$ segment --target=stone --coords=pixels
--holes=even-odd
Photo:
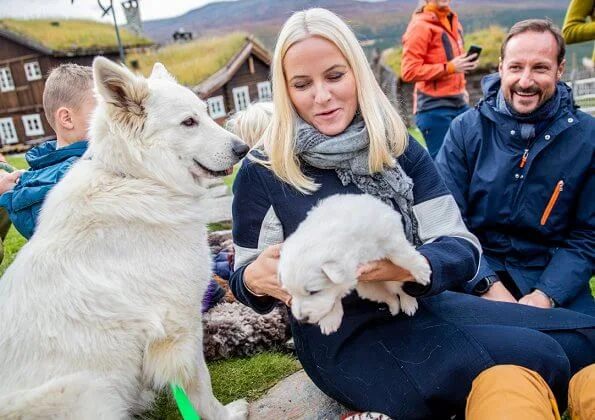
[[[314,420],[333,419],[339,419],[341,414],[351,411],[329,397],[317,388],[304,371],[300,370],[279,382],[263,396],[250,404],[250,413],[249,418],[266,420],[267,419],[310,419]]]

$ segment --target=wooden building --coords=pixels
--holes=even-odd
[[[0,22],[0,151],[6,152],[27,150],[30,146],[55,137],[54,133],[48,123],[43,110],[42,97],[45,81],[50,70],[60,64],[69,62],[89,66],[95,56],[102,55],[115,61],[119,60],[118,51],[113,26],[91,21],[78,21],[22,20],[5,19]],[[123,30],[122,36],[124,45],[128,48],[133,47],[147,47],[153,44],[150,40],[132,35]]]
[[[194,92],[207,102],[210,115],[220,123],[232,113],[246,108],[249,103],[272,100],[272,90],[269,78],[271,61],[271,56],[265,48],[255,41],[250,35],[239,51],[217,72],[193,88]]]
[[[209,113],[218,123],[223,124],[230,114],[246,108],[250,103],[272,100],[271,84],[269,80],[271,54],[253,36],[242,33],[235,33],[226,36],[203,38],[181,44],[173,44],[165,46],[159,50],[143,54],[135,54],[128,57],[127,62],[130,67],[148,76],[155,62],[161,62],[179,82],[193,90],[199,97],[207,102]]]

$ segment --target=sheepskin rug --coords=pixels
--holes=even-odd
[[[288,325],[288,317],[286,308],[279,306],[266,315],[260,315],[248,307],[238,302],[222,302],[203,315],[204,339],[203,337],[205,359],[210,360],[240,356],[249,356],[261,352],[277,348],[284,348],[287,341],[291,337]]]

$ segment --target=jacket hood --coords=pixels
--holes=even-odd
[[[87,149],[88,141],[86,140],[79,141],[62,148],[56,149],[57,141],[53,140],[44,143],[33,148],[26,153],[25,157],[32,170],[35,170],[47,167],[63,161],[68,158],[73,156],[78,157],[82,156]]]
[[[495,111],[498,92],[501,86],[501,79],[499,73],[492,73],[482,78],[481,85],[483,97],[478,104],[479,111],[486,116],[494,120],[494,114],[504,117],[505,116]],[[559,80],[556,85],[556,91],[561,95],[560,106],[560,110],[574,111],[575,107],[571,88],[565,83]]]

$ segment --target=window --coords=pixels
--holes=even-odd
[[[257,83],[257,88],[260,102],[261,101],[269,101],[272,99],[272,95],[271,84],[269,81],[263,81],[265,82],[261,82]]]
[[[18,142],[18,139],[15,128],[12,118],[8,117],[9,118],[0,118],[0,139],[3,144],[13,144]]]
[[[226,115],[224,104],[223,96],[218,96],[207,99],[207,103],[210,116],[214,119],[222,117]]]
[[[246,109],[250,102],[249,91],[247,86],[241,86],[243,87],[232,88],[232,92],[234,100],[235,110],[240,111]]]
[[[25,136],[32,136],[43,135],[44,133],[42,122],[39,114],[33,114],[27,115],[22,116],[22,119],[25,130]]]
[[[26,77],[28,81],[38,80],[42,78],[42,75],[40,66],[38,62],[36,61],[32,61],[34,62],[29,62],[24,64],[24,66]]]
[[[14,82],[11,73],[10,69],[7,65],[6,67],[0,67],[0,92],[5,92],[14,90],[15,88]]]

